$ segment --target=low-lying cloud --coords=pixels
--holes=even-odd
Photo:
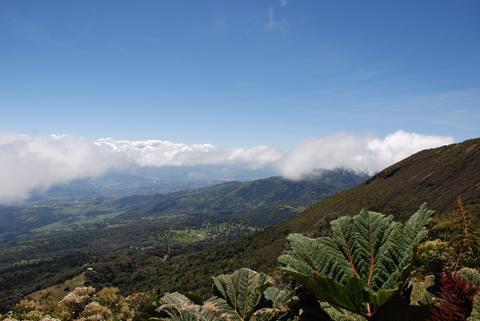
[[[453,143],[454,139],[450,136],[434,136],[411,133],[400,130],[381,138],[369,135],[361,136],[343,133],[306,140],[297,145],[279,164],[280,173],[287,178],[298,179],[309,175],[316,169],[331,169],[342,168],[372,174],[423,149],[432,148]]]
[[[141,166],[180,166],[205,165],[242,165],[254,168],[269,166],[276,162],[283,157],[284,153],[283,151],[267,146],[258,146],[251,148],[224,149],[210,144],[191,144],[191,145],[160,140],[131,141],[127,140],[115,140],[110,139],[99,139],[95,141],[96,145],[103,148],[108,148],[113,152],[121,154],[130,161],[136,165]]]
[[[34,190],[46,189],[53,185],[68,182],[78,178],[98,177],[110,170],[126,170],[137,167],[156,166],[232,165],[255,169],[268,168],[287,178],[300,179],[319,169],[328,169],[343,168],[371,174],[422,149],[453,143],[453,138],[449,136],[432,136],[406,132],[401,130],[382,138],[366,135],[338,134],[305,140],[289,151],[267,146],[227,149],[209,144],[184,144],[161,140],[130,141],[105,138],[95,140],[69,135],[34,135],[0,134],[0,203],[20,200],[26,197]]]

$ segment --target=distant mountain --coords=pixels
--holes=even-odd
[[[89,199],[99,197],[120,197],[134,195],[142,195],[158,193],[167,193],[209,186],[233,180],[248,181],[272,176],[273,172],[266,169],[251,169],[233,165],[229,166],[199,165],[195,166],[180,166],[146,167],[133,168],[126,171],[111,171],[99,177],[77,179],[68,183],[53,186],[46,191],[40,190],[33,192],[29,199],[30,203],[48,199]]]
[[[468,209],[480,217],[480,139],[473,139],[460,143],[422,151],[411,156],[387,168],[357,187],[338,193],[323,200],[310,207],[302,213],[277,225],[241,239],[223,244],[210,246],[202,250],[175,257],[164,263],[160,274],[151,273],[151,266],[139,262],[134,273],[145,277],[135,285],[112,281],[111,282],[130,289],[146,287],[151,284],[165,291],[173,291],[178,288],[184,291],[200,289],[208,291],[210,284],[209,276],[230,272],[238,268],[247,266],[256,270],[268,271],[276,266],[276,259],[285,248],[286,237],[289,233],[296,232],[312,235],[320,235],[327,232],[329,222],[336,217],[357,214],[362,207],[392,215],[401,220],[414,213],[423,202],[427,202],[429,208],[441,212],[451,211],[454,207],[456,197],[460,195]],[[90,281],[95,284],[101,280],[101,274]],[[175,272],[180,270],[185,277],[178,277]]]
[[[290,180],[280,177],[273,177],[246,182],[234,181],[198,189],[160,195],[151,195],[145,196],[139,195],[122,198],[112,203],[113,208],[125,210],[125,214],[120,215],[117,219],[132,219],[136,217],[156,216],[170,214],[181,215],[199,215],[218,216],[220,221],[224,217],[234,218],[250,225],[263,226],[275,224],[321,199],[345,189],[359,184],[368,179],[368,175],[344,170],[336,170],[332,171],[325,171],[313,177],[298,181]]]
[[[344,189],[354,186],[366,180],[369,176],[342,170],[326,171],[316,176],[304,180],[294,181],[278,177],[273,177],[247,182],[234,181],[201,188],[164,194],[136,195],[119,198],[103,198],[79,200],[62,199],[40,200],[35,203],[30,202],[25,206],[0,206],[0,237],[9,238],[35,231],[42,233],[48,231],[62,232],[84,228],[102,228],[117,224],[132,223],[139,219],[155,218],[161,216],[201,216],[215,222],[222,222],[226,220],[261,227],[276,224],[317,201]]]

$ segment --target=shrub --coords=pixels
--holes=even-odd
[[[415,261],[417,265],[421,267],[423,274],[434,274],[442,272],[446,267],[451,267],[455,262],[455,251],[448,242],[438,239],[434,240],[426,241],[418,245],[415,257]]]

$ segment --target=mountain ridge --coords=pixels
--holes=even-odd
[[[119,198],[99,198],[83,200],[70,199],[52,200],[44,200],[37,203],[29,203],[25,206],[0,206],[0,238],[3,234],[8,238],[24,234],[40,229],[46,229],[50,224],[55,231],[68,230],[72,227],[76,229],[99,224],[118,224],[125,220],[144,219],[148,217],[157,217],[165,215],[208,215],[212,217],[218,215],[235,215],[239,221],[242,215],[248,214],[250,220],[261,210],[271,212],[268,217],[263,218],[264,222],[261,226],[272,225],[290,216],[294,212],[298,210],[293,207],[303,207],[345,188],[360,183],[369,177],[364,174],[358,174],[348,171],[338,170],[326,172],[322,175],[306,180],[293,181],[279,177],[272,177],[245,182],[227,182],[199,188],[161,194],[123,196]],[[277,209],[281,214],[277,216],[270,210]],[[283,206],[289,206],[291,209],[278,209]]]

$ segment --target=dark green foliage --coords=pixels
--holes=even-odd
[[[429,240],[420,244],[416,249],[415,264],[418,272],[423,275],[437,274],[441,272],[446,268],[452,267],[454,265],[456,257],[454,248],[447,242],[440,239],[433,240]]]
[[[405,279],[412,260],[414,248],[428,235],[425,227],[429,221],[432,214],[424,205],[403,225],[393,221],[393,217],[387,217],[382,214],[363,210],[358,215],[351,217],[345,216],[331,222],[332,232],[332,237],[323,237],[312,239],[299,234],[292,234],[288,237],[289,249],[285,254],[279,257],[280,269],[297,280],[316,295],[319,300],[326,301],[334,305],[371,318],[377,309],[392,299]]]
[[[208,321],[257,321],[294,320],[293,315],[291,310],[287,306],[292,299],[292,293],[286,289],[282,290],[272,286],[274,281],[265,274],[256,272],[246,268],[242,268],[228,275],[221,275],[213,278],[216,291],[216,295],[202,304],[196,304],[186,297],[177,292],[173,293],[168,293],[160,299],[160,305],[158,312],[167,316],[159,319],[166,319],[174,321],[185,321],[189,320]]]

